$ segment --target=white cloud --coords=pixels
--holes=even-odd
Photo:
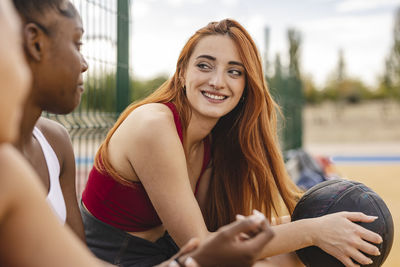
[[[239,4],[239,0],[221,0],[221,2],[224,6],[229,7],[235,7]]]
[[[308,0],[309,2],[316,3],[326,3],[330,2],[341,1],[339,0]]]
[[[265,17],[260,15],[255,15],[243,22],[244,26],[254,39],[256,35],[257,36],[263,37],[264,33],[264,28],[266,24]]]
[[[148,15],[150,8],[147,2],[145,1],[141,1],[135,0],[137,1],[133,1],[133,3],[131,7],[132,9],[133,18],[135,19],[142,18],[146,17]]]
[[[201,4],[205,2],[205,0],[166,0],[168,4],[174,7],[180,7],[186,4]]]
[[[319,4],[322,3],[327,3],[336,1],[338,0],[309,0],[310,2]]]
[[[206,1],[204,0],[190,0],[191,3],[196,4],[202,4]]]
[[[276,53],[280,53],[283,64],[287,64],[288,45],[286,33],[290,25],[301,31],[303,39],[301,50],[301,60],[304,73],[311,73],[317,83],[322,85],[330,72],[336,67],[339,47],[344,50],[349,75],[362,78],[366,83],[373,85],[377,74],[382,72],[385,57],[389,51],[392,40],[393,17],[395,6],[400,0],[307,0],[299,4],[288,5],[289,1],[241,0],[133,0],[133,12],[138,12],[133,16],[132,33],[132,61],[135,75],[143,77],[150,77],[161,72],[173,73],[179,52],[184,44],[196,29],[204,26],[210,21],[215,21],[228,17],[238,20],[249,32],[263,55],[265,54],[264,27],[268,25],[270,29],[270,41],[268,55],[269,61],[273,61]],[[367,12],[349,13],[337,13],[338,4],[342,5],[342,10],[354,10],[358,6],[365,9],[375,7]]]
[[[343,49],[349,75],[359,77],[369,84],[374,84],[376,76],[382,68],[384,55],[388,52],[388,44],[391,39],[391,24],[391,17],[383,15],[371,15],[367,16],[347,16],[335,17],[319,20],[314,20],[302,23],[300,28],[304,34],[304,38],[302,59],[305,69],[312,73],[318,83],[322,84],[328,75],[335,67],[337,63],[339,49]]]
[[[169,4],[175,7],[181,6],[184,2],[183,0],[167,0],[168,4]]]
[[[365,10],[369,10],[388,6],[392,6],[400,4],[400,0],[343,0],[343,1],[337,4],[336,8],[338,12],[343,12],[341,13],[356,11]]]

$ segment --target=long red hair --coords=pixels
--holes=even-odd
[[[117,173],[108,160],[107,146],[113,134],[119,126],[132,111],[139,106],[149,103],[155,103],[174,102],[181,117],[184,136],[191,116],[190,107],[183,89],[185,73],[189,59],[199,41],[206,36],[215,35],[227,35],[235,42],[246,72],[246,84],[244,92],[244,99],[229,113],[220,119],[211,132],[212,148],[212,159],[213,171],[208,193],[205,216],[205,220],[209,230],[213,231],[224,225],[234,221],[236,214],[250,215],[254,208],[264,212],[268,218],[275,215],[282,215],[282,210],[291,213],[298,199],[300,192],[288,176],[286,172],[278,141],[277,132],[276,111],[278,107],[269,93],[262,69],[261,59],[255,44],[246,30],[237,22],[231,19],[226,19],[219,22],[213,22],[197,31],[186,43],[179,56],[175,74],[147,98],[131,105],[122,113],[102,144],[95,158],[95,167],[101,171],[106,171],[117,180],[129,186],[131,184]]]

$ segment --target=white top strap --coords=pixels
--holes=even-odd
[[[61,188],[59,179],[60,173],[60,165],[57,157],[53,149],[44,136],[40,130],[36,127],[34,127],[33,134],[39,143],[44,154],[49,174],[50,180],[50,188],[47,196],[47,200],[50,205],[52,209],[60,220],[62,224],[65,224],[66,218],[66,207],[63,195]]]

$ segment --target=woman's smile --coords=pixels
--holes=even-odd
[[[209,101],[213,103],[221,103],[229,97],[218,93],[206,91],[201,91],[202,95]]]

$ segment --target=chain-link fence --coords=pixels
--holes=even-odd
[[[81,104],[74,112],[68,115],[45,114],[50,118],[59,122],[67,128],[70,134],[74,148],[77,171],[77,193],[80,198],[93,162],[94,156],[100,144],[104,139],[106,134],[115,121],[119,112],[124,109],[129,102],[129,27],[130,22],[129,7],[129,0],[71,0],[81,15],[85,33],[83,39],[82,53],[90,66],[85,76],[85,91],[82,96]]]

